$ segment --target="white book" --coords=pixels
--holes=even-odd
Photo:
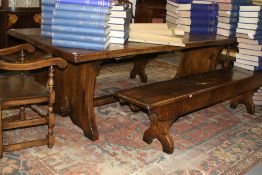
[[[257,40],[251,39],[241,38],[237,37],[237,42],[239,43],[243,42],[241,43],[255,44],[262,44]]]
[[[227,23],[218,22],[218,23],[217,27],[229,30],[232,26],[231,24]]]
[[[123,18],[110,17],[108,23],[111,24],[125,24],[126,20]]]
[[[127,35],[123,37],[110,37],[110,43],[117,44],[124,44],[128,37],[128,35]]]
[[[112,5],[111,10],[112,11],[122,11],[128,8],[130,8],[129,4],[125,3],[118,3],[120,4]]]
[[[248,65],[236,62],[234,62],[234,66],[238,67],[249,70],[254,71],[255,70],[255,66]]]
[[[238,24],[238,28],[247,29],[255,30],[259,27],[258,26],[257,24],[247,24],[239,22]]]
[[[251,35],[255,35],[256,33],[256,31],[251,29],[247,29],[237,28],[236,31],[237,33],[241,33]]]
[[[237,57],[236,62],[239,63],[253,66],[257,66],[261,65],[261,62],[256,62],[242,59],[238,59]]]
[[[119,31],[129,30],[129,24],[124,25],[116,24],[109,24],[110,30],[121,30]]]
[[[262,45],[258,44],[253,44],[243,43],[239,43],[238,46],[240,48],[246,48],[247,49],[261,51],[262,49]]]
[[[239,16],[244,17],[251,17],[258,18],[260,16],[260,12],[252,12],[240,11],[239,14]]]
[[[131,10],[129,7],[128,9],[121,11],[111,11],[110,17],[125,18],[130,18],[131,16]]]
[[[123,31],[111,30],[109,34],[110,37],[124,37],[126,33],[126,31]]]
[[[262,51],[251,50],[249,49],[239,48],[239,53],[249,55],[257,56],[262,57]]]
[[[256,11],[260,11],[261,10],[261,6],[240,6],[240,11],[249,11],[247,12]]]
[[[262,58],[257,56],[247,55],[239,53],[236,53],[236,59],[240,59],[249,60],[255,62],[260,62],[260,59],[262,62]]]
[[[258,18],[253,18],[243,17],[239,17],[239,23],[255,24],[256,24],[260,21],[259,20]]]

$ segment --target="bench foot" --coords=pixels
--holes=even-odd
[[[138,76],[139,74],[139,76],[141,80],[141,82],[146,83],[147,83],[147,74],[145,72],[145,68],[149,61],[148,60],[148,59],[143,60],[145,59],[141,60],[139,60],[135,62],[134,63],[133,69],[132,69],[130,73],[130,77],[131,79],[135,79],[137,74]]]
[[[255,106],[252,99],[253,94],[257,91],[255,90],[251,91],[249,91],[232,99],[230,102],[230,107],[232,108],[236,108],[238,104],[244,104],[246,106],[247,112],[247,113],[252,114],[256,113],[255,112]]]
[[[173,122],[173,120],[161,121],[157,120],[157,114],[153,114],[149,116],[150,120],[150,125],[148,129],[144,132],[143,140],[147,143],[149,144],[152,143],[153,139],[158,139],[162,145],[163,150],[165,153],[172,154],[174,149],[174,142],[172,137],[170,134],[170,129]]]

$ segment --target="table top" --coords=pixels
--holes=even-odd
[[[110,44],[106,50],[102,51],[69,48],[59,47],[52,46],[50,38],[46,38],[41,36],[41,32],[40,28],[29,28],[25,29],[9,29],[8,34],[12,36],[30,43],[42,49],[55,55],[63,58],[73,63],[79,63],[89,61],[93,61],[114,58],[143,54],[152,53],[165,52],[176,51],[193,48],[206,47],[211,46],[228,45],[233,44],[237,41],[234,39],[229,39],[229,38],[217,35],[184,35],[183,42],[185,43],[185,47],[165,45],[150,44],[146,43],[127,42],[123,45],[115,44]]]

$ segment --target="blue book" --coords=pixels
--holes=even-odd
[[[46,5],[54,5],[56,0],[42,0],[41,2],[42,6],[43,4]]]
[[[179,4],[185,4],[192,3],[193,0],[173,0],[171,1]]]
[[[195,3],[191,4],[191,11],[197,10],[204,11],[212,11],[217,12],[218,10],[218,5],[216,4],[193,4]]]
[[[64,18],[69,18],[77,20],[90,20],[101,21],[105,21],[109,20],[109,15],[107,15],[99,13],[95,13],[81,12],[75,12],[71,11],[59,10],[56,9],[53,13],[54,18],[55,17]]]
[[[191,20],[191,25],[194,26],[201,26],[199,25],[212,26],[217,25],[218,21],[217,18],[209,18],[205,19],[201,18],[197,19],[199,18],[194,18],[194,20]]]
[[[97,43],[104,44],[109,40],[109,36],[100,36],[84,35],[68,33],[57,32],[53,32],[52,35],[52,39],[59,39],[63,40],[76,41],[92,43]]]
[[[86,5],[72,4],[56,3],[55,8],[58,10],[77,11],[75,12],[79,11],[93,13],[97,13],[108,14],[110,12],[110,8],[109,7],[93,6]]]
[[[83,20],[78,20],[66,18],[60,18],[54,17],[52,20],[52,24],[55,25],[61,25],[77,27],[81,27],[96,28],[106,28],[108,25],[106,21],[97,21],[91,20],[93,21]]]
[[[50,31],[45,31],[41,30],[41,34],[44,38],[45,37],[51,38],[52,36],[52,32]]]
[[[41,21],[41,25],[52,25],[52,18],[42,18]]]
[[[216,34],[217,32],[217,27],[212,27],[206,26],[202,27],[204,26],[191,26],[190,29],[190,34]]]
[[[41,8],[42,12],[53,12],[53,11],[55,7],[54,5],[50,6],[52,5],[42,5]]]
[[[52,31],[52,25],[46,25],[42,24],[41,26],[41,30],[46,31]]]
[[[52,44],[53,46],[57,46],[73,48],[89,49],[94,50],[104,50],[108,47],[109,43],[109,40],[106,44],[92,43],[86,42],[72,41],[56,39],[52,39]]]
[[[110,7],[111,5],[111,0],[56,0],[57,3],[61,3],[76,4],[84,5],[97,6]]]
[[[51,19],[53,16],[53,12],[42,12],[42,18],[44,18],[49,19],[47,18]]]
[[[104,36],[109,34],[109,27],[105,28],[94,28],[78,27],[69,26],[57,25],[52,25],[52,31],[56,32],[69,33],[82,34],[98,36]]]

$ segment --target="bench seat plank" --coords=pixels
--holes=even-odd
[[[153,138],[157,138],[162,143],[164,151],[168,153],[173,153],[173,141],[169,133],[170,127],[175,120],[181,116],[194,111],[231,99],[231,107],[235,107],[240,103],[246,105],[248,113],[254,113],[255,108],[252,100],[252,96],[256,89],[262,86],[262,72],[253,72],[234,67],[235,68],[229,68],[216,70],[195,75],[155,83],[126,90],[116,93],[116,97],[123,101],[140,108],[147,110],[149,114],[149,118],[151,123],[149,129],[144,134],[144,140],[149,143],[151,143]]]

